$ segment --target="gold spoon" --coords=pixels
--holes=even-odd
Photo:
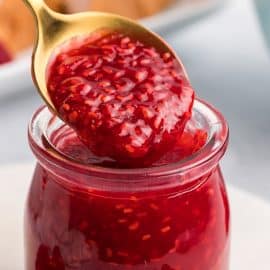
[[[105,29],[113,31],[117,31],[144,42],[144,44],[154,47],[161,52],[169,52],[176,57],[183,71],[185,72],[183,65],[174,52],[167,43],[154,33],[134,21],[124,17],[112,14],[99,12],[86,12],[69,15],[60,14],[52,10],[45,4],[43,0],[23,0],[30,8],[33,13],[36,20],[37,28],[37,39],[32,58],[32,74],[34,82],[40,94],[50,109],[57,114],[57,112],[50,98],[47,88],[46,78],[47,68],[52,56],[55,54],[55,50],[68,41],[77,36],[85,36],[97,31]]]

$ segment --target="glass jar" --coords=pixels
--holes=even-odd
[[[204,129],[208,134],[208,141],[202,149],[188,158],[173,164],[158,167],[139,169],[114,169],[84,164],[65,155],[57,147],[61,132],[67,128],[58,118],[54,116],[44,107],[36,112],[29,126],[29,143],[37,159],[37,163],[26,206],[25,221],[25,248],[26,270],[143,270],[228,270],[228,260],[230,240],[230,217],[228,199],[219,163],[226,149],[228,140],[228,128],[225,120],[219,112],[203,101],[196,100],[193,109],[192,125]]]

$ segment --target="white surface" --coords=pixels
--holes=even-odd
[[[18,56],[17,58],[10,62],[6,64],[0,65],[0,99],[4,96],[19,92],[32,84],[30,67],[31,61],[31,54],[30,50],[27,50],[27,51]]]
[[[159,32],[167,30],[171,28],[177,24],[177,27],[180,28],[185,25],[193,23],[199,19],[202,15],[206,15],[207,13],[223,3],[225,0],[178,0],[172,7],[162,12],[150,17],[144,19],[140,22],[155,31]],[[4,65],[0,65],[0,98],[9,95],[13,93],[18,93],[28,88],[30,89],[32,84],[30,68],[31,60],[31,54],[29,50],[10,63]]]
[[[270,226],[270,205],[256,197],[229,186],[229,192],[232,211],[232,244],[231,261],[232,265],[231,270],[270,270],[269,258],[270,236],[269,230]],[[0,191],[0,215],[1,219],[0,228],[0,235],[1,239],[0,244],[0,270],[23,270],[23,233],[22,229],[23,225],[23,212],[26,195],[33,171],[33,165],[29,164],[23,165],[16,165],[0,167],[1,190]]]

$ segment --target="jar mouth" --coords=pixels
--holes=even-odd
[[[211,105],[201,99],[196,99],[194,103],[191,121],[194,121],[202,127],[207,132],[208,136],[207,142],[200,150],[188,157],[177,162],[156,167],[127,169],[123,169],[104,167],[88,164],[83,164],[72,159],[68,159],[63,153],[52,147],[47,135],[47,131],[52,129],[52,125],[58,124],[58,127],[64,125],[62,121],[50,112],[46,106],[40,107],[33,116],[30,123],[28,131],[30,145],[34,153],[41,163],[47,163],[70,170],[88,175],[97,175],[102,174],[102,177],[111,179],[115,176],[118,179],[136,179],[148,177],[154,177],[174,175],[176,174],[180,176],[195,174],[199,177],[199,172],[204,172],[215,166],[223,155],[227,146],[229,133],[227,124],[225,119],[220,112]]]

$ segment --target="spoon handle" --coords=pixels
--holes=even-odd
[[[23,0],[32,10],[37,16],[37,14],[38,12],[45,7],[47,7],[47,6],[44,1],[45,0]]]
[[[48,7],[44,0],[23,0],[25,4],[29,7],[36,20],[38,31],[38,36],[44,36],[44,33],[50,33],[50,29],[52,28],[55,23],[55,16],[56,14],[60,15]]]

